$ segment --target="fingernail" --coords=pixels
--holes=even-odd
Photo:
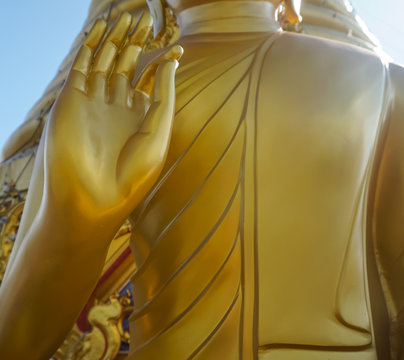
[[[132,17],[130,13],[126,11],[122,13],[119,18],[117,23],[121,23],[119,22],[126,23],[130,23],[132,21]]]

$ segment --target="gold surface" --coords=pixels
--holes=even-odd
[[[280,2],[239,1],[211,3],[196,0],[168,1],[180,21],[181,38],[169,52],[155,51],[140,59],[141,66],[154,58],[142,73],[135,68],[142,44],[148,41],[144,29],[152,26],[146,14],[133,34],[134,18],[125,12],[109,31],[105,21],[98,20],[80,50],[61,93],[48,116],[48,120],[36,158],[32,179],[15,245],[0,292],[0,352],[7,360],[24,358],[28,353],[31,359],[48,359],[62,342],[106,265],[106,256],[111,261],[127,242],[125,233],[110,247],[115,232],[128,217],[132,226],[131,246],[137,269],[133,277],[134,301],[130,322],[131,359],[282,359],[381,360],[402,359],[404,295],[402,283],[402,180],[404,92],[404,69],[367,50],[313,37],[282,32],[276,22],[275,11]],[[87,339],[93,338],[90,350],[103,356],[105,348],[111,359],[115,354],[121,334],[115,327],[120,315],[118,303],[112,300],[109,308],[101,307],[90,313],[94,329]],[[285,15],[291,23],[298,19],[298,2],[286,2]],[[176,63],[182,46],[184,54],[174,82]],[[93,12],[103,11],[106,1],[92,4]],[[98,293],[107,296],[113,289],[106,285]],[[85,342],[75,348],[77,358],[85,347]],[[104,326],[113,318],[113,327]]]
[[[129,343],[129,332],[123,328],[123,320],[131,310],[131,295],[128,293],[121,296],[115,294],[110,296],[106,302],[96,302],[90,310],[88,314],[88,320],[91,327],[90,331],[84,333],[79,330],[75,325],[52,358],[58,360],[106,360],[115,359],[117,355],[122,341]]]
[[[83,335],[74,345],[70,350],[65,359],[68,360],[103,360],[114,359],[118,352],[121,341],[121,334],[119,330],[118,321],[122,314],[122,305],[116,298],[112,298],[109,304],[103,304],[95,305],[90,311],[88,317],[93,329],[88,333]]]
[[[130,11],[136,19],[141,11],[148,11],[144,0],[107,0],[105,1],[93,1],[87,19],[81,32],[73,43],[71,50],[61,65],[56,76],[47,88],[43,96],[33,107],[26,118],[26,122],[13,133],[2,150],[1,159],[9,159],[16,156],[22,151],[37,146],[49,111],[61,89],[66,78],[72,62],[90,27],[97,18],[102,17],[111,22],[116,18],[121,11]],[[302,0],[301,11],[303,18],[302,23],[294,24],[288,21],[284,6],[280,11],[279,16],[281,25],[285,30],[323,37],[330,39],[350,43],[382,54],[380,46],[377,40],[368,30],[347,0]],[[166,20],[164,30],[154,39],[150,38],[147,42],[145,52],[165,47],[177,40],[179,33],[179,27],[175,16],[168,8],[164,8]]]

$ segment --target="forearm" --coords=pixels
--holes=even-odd
[[[0,352],[2,360],[24,359],[41,360],[50,358],[69,330],[88,298],[102,270],[110,241],[119,227],[155,183],[165,162],[171,133],[175,101],[175,72],[182,49],[177,46],[148,66],[133,88],[132,83],[138,56],[151,28],[151,17],[145,13],[134,30],[130,30],[133,19],[129,14],[124,14],[105,37],[107,25],[104,20],[97,20],[80,50],[65,84],[48,117],[43,143],[42,167],[37,167],[42,173],[42,180],[34,173],[33,178],[38,180],[38,192],[30,185],[30,193],[36,195],[28,199],[26,211],[22,221],[16,252],[0,290]]]
[[[6,272],[4,276],[3,283],[7,277],[12,267],[18,251],[27,232],[35,218],[39,210],[40,205],[42,201],[44,182],[44,141],[42,140],[39,145],[35,160],[35,162],[29,186],[29,191],[27,195],[24,207],[23,216],[19,225],[17,237],[15,241],[11,255],[8,262]]]
[[[53,211],[41,211],[26,234],[13,265],[13,268],[6,280],[2,285],[0,293],[0,353],[3,360],[22,359],[49,359],[68,333],[96,283],[103,266],[109,242],[116,230],[104,224],[99,226],[94,223],[90,223],[81,216],[72,214],[73,209],[65,209],[64,214]]]

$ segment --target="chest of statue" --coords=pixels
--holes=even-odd
[[[206,66],[185,64],[177,79],[177,110],[170,152],[160,181],[135,214],[136,228],[134,251],[139,270],[134,279],[136,312],[132,320],[139,336],[138,345],[169,336],[184,336],[192,329],[196,345],[211,337],[232,337],[233,346],[226,347],[226,358],[235,358],[242,352],[248,359],[251,349],[258,346],[264,359],[290,359],[291,352],[302,351],[315,359],[306,350],[335,352],[342,356],[329,358],[346,359],[341,354],[368,353],[359,359],[373,359],[371,323],[368,296],[365,253],[366,249],[367,193],[380,124],[381,101],[383,86],[376,86],[359,101],[354,100],[354,91],[342,95],[338,85],[319,100],[314,94],[324,89],[314,86],[309,99],[293,88],[287,98],[279,94],[280,76],[273,74],[273,67],[266,67],[262,49],[247,51]],[[204,346],[205,357],[209,358],[209,346]],[[266,79],[272,79],[272,84],[262,83]]]

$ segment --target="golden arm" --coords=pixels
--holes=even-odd
[[[387,131],[383,146],[380,165],[378,171],[376,183],[376,190],[374,204],[372,228],[374,252],[390,323],[388,327],[391,356],[392,360],[404,360],[404,354],[404,68],[393,64],[389,66],[392,82],[392,105],[387,120]]]
[[[0,353],[2,359],[49,359],[68,332],[91,292],[100,274],[109,244],[115,232],[154,183],[163,166],[170,139],[175,99],[174,78],[182,48],[176,47],[150,64],[140,76],[135,86],[132,86],[136,63],[151,24],[151,17],[145,14],[135,31],[131,31],[134,19],[125,12],[105,37],[107,24],[102,20],[98,20],[78,54],[65,85],[52,110],[40,145],[17,245],[0,291]]]

